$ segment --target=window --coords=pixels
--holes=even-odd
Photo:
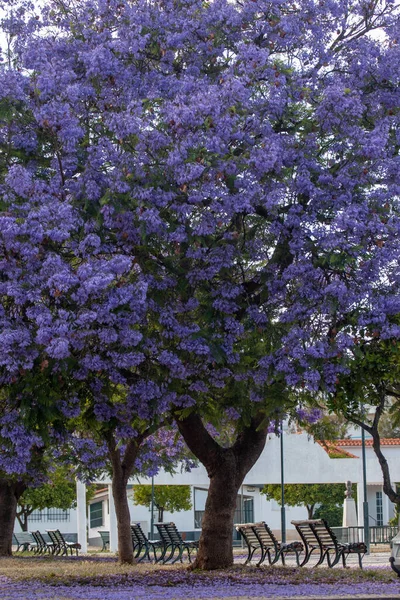
[[[194,528],[201,528],[202,524],[202,519],[204,514],[206,499],[207,499],[208,491],[207,489],[198,488],[194,488],[193,494],[194,498]]]
[[[42,511],[38,510],[35,510],[29,515],[28,520],[31,522],[35,522],[42,521]]]
[[[47,512],[46,517],[47,521],[61,521],[65,522],[70,520],[70,511],[68,510],[56,509],[48,509]]]
[[[253,522],[254,520],[254,502],[253,498],[245,498],[244,501],[243,505],[244,513],[244,517],[243,521],[246,523]]]
[[[103,502],[101,501],[102,502],[98,502],[91,504],[90,505],[90,528],[94,528],[103,526]]]
[[[236,510],[234,516],[234,523],[254,522],[254,501],[253,497],[250,497],[238,495],[236,505]]]
[[[383,508],[382,491],[378,491],[377,493],[376,491],[376,514],[377,526],[383,526]]]
[[[35,510],[28,518],[29,522],[40,522],[38,521],[47,522],[70,522],[70,510],[66,510],[53,508],[48,509],[41,510]]]

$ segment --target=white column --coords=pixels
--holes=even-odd
[[[383,524],[386,525],[391,517],[390,514],[390,502],[388,497],[383,491],[383,486],[382,489],[382,494],[383,514]]]
[[[87,534],[86,491],[86,485],[78,480],[76,480],[77,506],[77,528],[78,542],[81,546],[81,553],[87,553]]]
[[[358,481],[357,486],[357,508],[358,520],[358,524],[359,528],[364,526],[363,507],[363,483]]]
[[[109,503],[109,511],[110,533],[110,551],[115,553],[118,549],[118,540],[117,521],[114,500],[112,492],[112,485],[110,484],[108,485]]]

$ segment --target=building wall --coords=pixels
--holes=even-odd
[[[43,533],[47,530],[58,529],[63,533],[76,533],[77,529],[76,509],[72,509],[65,511],[67,519],[63,518],[59,521],[56,517],[57,513],[55,508],[50,511],[46,510],[40,511],[34,511],[28,520],[28,531],[36,531],[38,530]],[[16,532],[21,532],[21,528],[17,519],[16,518],[14,530]]]
[[[349,480],[358,484],[361,492],[362,472],[361,447],[353,446],[346,448],[358,458],[331,459],[322,447],[304,434],[285,434],[283,440],[284,453],[283,460],[285,475],[285,483],[344,483]],[[281,473],[280,439],[271,434],[259,460],[246,477],[243,487],[243,495],[253,499],[255,521],[265,520],[280,535],[281,512],[279,506],[273,502],[267,502],[264,496],[260,495],[259,490],[266,483],[280,483]],[[376,506],[376,492],[382,489],[382,476],[378,462],[371,447],[366,447],[366,455],[369,511],[372,525],[377,517]],[[178,472],[175,476],[161,471],[155,479],[155,484],[187,484],[191,486],[194,499],[193,489],[208,489],[208,476],[202,465],[190,472]],[[175,522],[179,530],[199,534],[199,528],[195,526],[195,511],[204,510],[205,493],[196,496],[196,506],[190,511],[171,513],[166,512],[163,520]],[[57,528],[66,533],[77,531],[76,512],[71,509],[69,521],[31,522],[28,528],[43,531]],[[89,527],[89,539],[99,538],[98,529],[108,530],[110,526],[108,507],[108,485],[112,482],[105,476],[101,483],[106,487],[102,498],[103,506],[103,526]],[[390,446],[383,449],[389,464],[392,481],[400,481],[400,446]],[[151,514],[148,508],[133,505],[131,492],[128,488],[128,494],[132,521],[141,522],[145,530],[150,531]],[[308,517],[305,507],[286,508],[286,522],[288,530],[293,530],[289,521]],[[383,494],[382,512],[384,525],[393,515],[393,507]],[[151,484],[151,478],[140,478],[140,483]],[[240,521],[240,513],[236,518]]]

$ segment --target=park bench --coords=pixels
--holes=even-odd
[[[101,551],[103,551],[107,550],[107,547],[109,550],[110,540],[110,532],[108,531],[102,531],[98,530],[98,532],[100,535],[102,543],[102,547]]]
[[[40,531],[35,531],[37,532],[31,532],[32,535],[37,545],[36,548],[36,553],[40,554],[44,552],[48,552],[54,554],[55,548],[54,544],[52,542],[48,542],[44,537]]]
[[[283,543],[278,541],[269,527],[265,522],[254,523],[236,524],[236,529],[244,539],[248,550],[248,555],[244,564],[248,564],[252,559],[255,552],[260,551],[261,555],[260,559],[257,564],[259,567],[267,558],[269,565],[273,565],[280,559],[283,565],[285,564],[285,556],[290,553],[294,553],[297,565],[300,565],[300,554],[304,551],[304,547],[302,543],[298,541],[294,541],[289,543]]]
[[[317,562],[315,566],[322,564],[325,558],[329,567],[334,567],[342,558],[343,567],[346,567],[346,560],[349,554],[357,554],[360,568],[362,569],[362,558],[368,550],[364,542],[348,543],[340,543],[332,530],[324,519],[318,520],[313,520],[291,521],[296,528],[306,548],[305,556],[300,566],[305,565],[309,560],[313,552],[319,554]]]
[[[33,536],[28,532],[21,532],[19,533],[15,533],[13,534],[15,545],[17,545],[17,551],[21,550],[22,551],[26,551],[31,550],[35,551],[37,547],[37,544]]]
[[[164,542],[161,540],[149,540],[144,533],[139,523],[132,523],[131,526],[131,531],[135,557],[140,562],[146,558],[151,561],[150,551],[153,552],[155,563],[162,558],[164,550]],[[158,548],[162,551],[158,560],[156,552]],[[143,550],[143,554],[141,557],[140,555]]]
[[[80,543],[74,542],[68,542],[59,530],[45,530],[49,536],[51,541],[54,545],[54,554],[68,555],[68,550],[72,556],[74,550],[76,551],[76,555],[78,555],[78,551],[81,547]]]
[[[164,549],[162,554],[158,561],[162,560],[165,563],[174,558],[175,552],[177,552],[177,557],[171,562],[174,563],[178,561],[182,562],[183,553],[186,549],[189,561],[191,562],[191,550],[197,550],[199,546],[199,541],[191,540],[184,540],[173,522],[168,523],[157,523],[155,524],[158,530],[161,540],[164,544]],[[168,549],[169,551],[167,556]]]

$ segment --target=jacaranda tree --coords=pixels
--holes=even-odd
[[[232,563],[231,529],[237,490],[262,450],[270,421],[290,408],[298,390],[334,391],[358,337],[398,337],[389,317],[399,312],[398,189],[399,23],[396,4],[387,0],[302,2],[214,1],[47,0],[43,12],[21,22],[16,8],[9,12],[8,27],[14,37],[15,61],[5,60],[2,75],[2,141],[5,156],[1,192],[2,294],[2,378],[7,385],[23,380],[23,371],[42,369],[69,382],[71,393],[62,398],[68,412],[80,382],[89,388],[95,403],[94,415],[105,423],[123,406],[110,402],[110,390],[124,389],[124,412],[155,425],[167,412],[173,414],[190,449],[205,464],[211,480],[196,568],[218,568]],[[228,448],[218,443],[204,425],[204,419],[217,418],[227,409],[236,411],[236,438]]]

